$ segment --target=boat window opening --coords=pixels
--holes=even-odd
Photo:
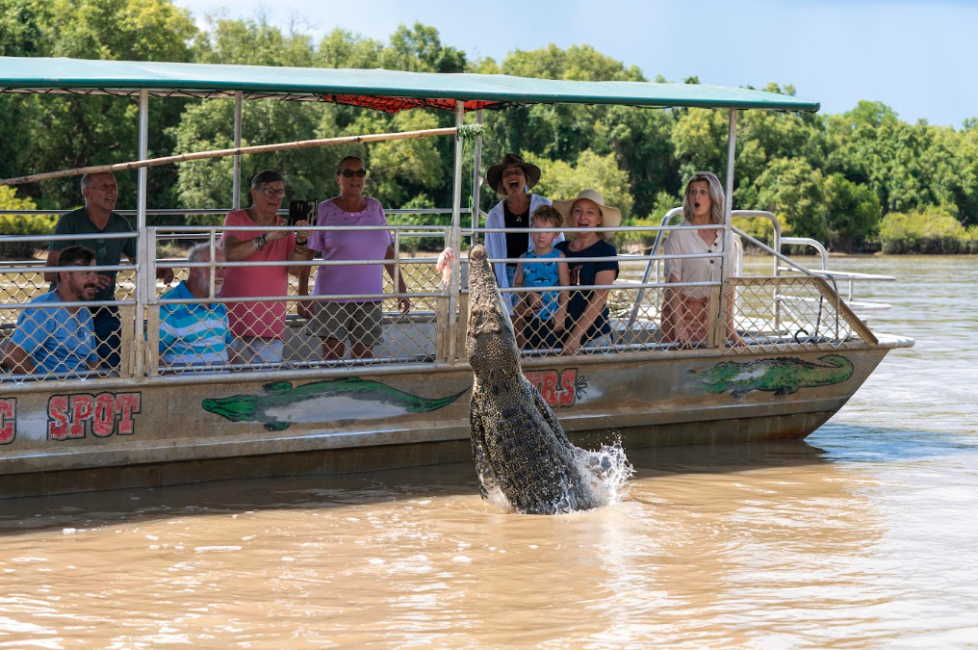
[[[40,367],[29,373],[6,368],[0,376],[0,382],[29,383],[48,380],[98,381],[131,377],[145,383],[190,377],[223,381],[259,374],[342,372],[346,369],[464,363],[464,342],[467,261],[464,250],[461,266],[463,277],[455,329],[449,327],[449,288],[435,268],[435,254],[411,252],[413,239],[446,240],[450,226],[390,225],[396,245],[395,260],[280,262],[227,262],[221,266],[268,266],[270,272],[283,267],[310,266],[312,276],[322,266],[360,267],[394,263],[407,288],[404,294],[396,293],[391,278],[385,275],[383,294],[336,295],[335,300],[345,300],[350,323],[380,320],[379,336],[368,340],[369,354],[355,354],[352,344],[344,346],[342,358],[331,358],[320,334],[297,306],[319,302],[316,296],[300,295],[295,277],[290,276],[288,293],[245,298],[173,297],[172,290],[194,270],[218,265],[157,254],[148,268],[151,274],[162,268],[172,268],[176,277],[170,285],[154,281],[144,314],[136,314],[137,267],[125,264],[99,269],[117,272],[116,300],[106,303],[84,302],[83,308],[113,307],[121,323],[119,339],[102,352],[117,360],[95,369]],[[669,259],[721,258],[715,253],[664,255],[662,241],[680,227],[665,225],[655,228],[622,228],[618,230],[638,231],[652,243],[644,254],[617,254],[620,274],[612,285],[575,285],[574,292],[606,291],[607,332],[589,338],[577,354],[583,358],[643,354],[673,354],[681,348],[693,350],[718,349],[722,354],[737,355],[758,351],[829,350],[864,344],[872,334],[847,304],[830,283],[835,280],[849,284],[888,279],[833,273],[822,266],[813,272],[771,253],[772,264],[755,254],[745,263],[742,246],[737,244],[736,274],[721,282],[668,283],[664,271]],[[183,308],[185,316],[199,307],[240,311],[247,320],[270,308],[283,318],[282,357],[241,359],[187,346],[160,327],[168,315]],[[6,350],[13,340],[22,313],[43,311],[30,303],[50,290],[43,274],[57,270],[35,260],[5,263],[0,269],[2,300],[0,311],[0,341]],[[671,291],[685,292],[694,301],[717,296],[725,290],[732,299],[732,324],[744,344],[732,344],[723,321],[714,310],[704,315],[694,340],[679,342],[666,317]],[[531,363],[562,355],[561,330],[531,317],[520,333],[524,359]],[[152,239],[150,250],[172,251],[174,246],[220,240],[224,226],[178,227],[149,227],[144,235]],[[553,288],[518,287],[501,291],[511,300],[553,293]],[[486,228],[464,230],[465,242],[484,236]],[[398,299],[409,298],[413,307],[407,316],[399,312]],[[450,360],[448,338],[455,337],[460,357]],[[98,239],[97,235],[78,235],[73,239]],[[193,324],[197,335],[203,334],[202,324]],[[348,337],[367,336],[361,332],[347,332]],[[749,218],[770,218],[759,212]],[[524,264],[545,263],[525,259]]]

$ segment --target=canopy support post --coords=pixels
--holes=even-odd
[[[235,94],[234,119],[234,140],[233,147],[238,150],[241,146],[243,102],[243,92],[238,90]],[[241,181],[241,154],[233,156],[233,186],[232,209],[236,210],[240,209]]]
[[[137,195],[137,219],[136,294],[136,303],[135,316],[129,324],[134,344],[130,347],[136,359],[129,366],[133,375],[139,377],[145,375],[146,349],[143,322],[146,312],[146,306],[155,287],[154,278],[149,278],[149,271],[154,265],[156,245],[147,232],[148,168],[140,168],[137,173],[138,184]],[[149,93],[146,88],[139,90],[139,109],[138,154],[141,159],[148,158]]]
[[[729,114],[727,163],[726,178],[722,251],[720,275],[721,286],[719,291],[718,310],[714,312],[716,317],[713,330],[712,347],[724,348],[727,337],[727,312],[734,307],[728,304],[734,297],[732,293],[725,284],[729,281],[728,272],[730,257],[735,254],[733,247],[732,214],[732,197],[734,189],[734,181],[737,115],[737,108],[731,108]]]
[[[476,138],[474,153],[473,178],[472,189],[473,196],[471,221],[473,230],[479,228],[480,218],[481,170],[482,140],[481,128]],[[484,118],[483,109],[478,109],[476,114],[479,127],[483,125]],[[471,243],[474,246],[478,241],[478,233],[473,232]]]
[[[454,169],[452,223],[450,234],[449,245],[455,252],[456,261],[452,262],[451,276],[449,290],[449,306],[447,334],[448,338],[448,364],[454,364],[457,360],[458,352],[457,347],[459,320],[458,308],[461,289],[461,232],[460,221],[461,217],[462,165],[463,139],[456,134],[454,154]],[[464,102],[456,100],[455,119],[456,129],[464,124]]]

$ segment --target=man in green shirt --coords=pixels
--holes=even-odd
[[[55,227],[55,235],[96,235],[134,232],[127,219],[112,211],[116,205],[118,194],[117,184],[113,174],[105,172],[83,175],[81,181],[82,194],[85,200],[85,206],[62,216]],[[46,266],[56,268],[62,250],[73,245],[85,246],[96,252],[96,266],[118,266],[124,253],[130,264],[136,264],[136,238],[95,238],[73,240],[69,239],[55,240],[50,243]],[[109,369],[118,369],[120,361],[121,327],[117,307],[105,306],[92,309],[99,356],[103,367]],[[115,301],[117,271],[99,271],[95,301]],[[168,284],[173,278],[172,269],[158,269],[157,276]],[[57,274],[48,271],[44,276],[53,286],[57,281]]]

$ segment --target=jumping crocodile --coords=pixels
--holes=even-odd
[[[474,373],[470,410],[471,440],[474,463],[483,499],[500,492],[517,512],[529,514],[555,514],[588,509],[597,505],[591,484],[578,463],[588,453],[573,446],[549,406],[523,375],[512,323],[500,293],[484,246],[475,246],[469,254],[469,308],[466,347],[469,361]]]
[[[221,416],[233,422],[260,422],[268,431],[282,431],[297,422],[321,422],[327,420],[340,420],[373,419],[409,413],[422,413],[437,410],[453,402],[466,391],[442,398],[428,399],[407,393],[375,381],[356,378],[347,378],[312,382],[296,387],[285,381],[268,384],[256,395],[239,395],[202,401],[202,409]]]
[[[839,355],[827,355],[818,359],[823,365],[790,357],[783,357],[743,362],[725,361],[700,372],[691,369],[688,373],[697,375],[703,388],[709,392],[718,394],[729,390],[735,398],[755,390],[773,392],[775,397],[782,397],[796,392],[799,388],[832,385],[849,379],[853,373],[853,365],[846,357]]]

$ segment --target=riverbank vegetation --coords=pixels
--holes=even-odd
[[[956,128],[901,121],[892,109],[878,102],[864,101],[841,115],[745,112],[739,116],[734,206],[775,212],[786,234],[821,239],[837,252],[975,252],[978,239],[978,118]],[[644,71],[607,57],[585,44],[564,49],[552,45],[510,53],[504,60],[470,59],[462,50],[442,43],[436,28],[419,24],[399,27],[385,43],[337,28],[317,43],[300,29],[282,30],[261,19],[207,18],[202,27],[169,0],[0,0],[0,55],[344,68],[382,68],[432,72],[466,72],[577,80],[650,80]],[[623,211],[626,224],[658,224],[667,210],[678,205],[685,177],[704,168],[725,176],[727,112],[692,109],[653,110],[607,106],[539,105],[486,112],[483,165],[498,161],[506,151],[519,152],[544,170],[539,193],[556,198],[575,195],[583,187],[595,187]],[[137,108],[133,99],[104,96],[39,96],[0,94],[0,178],[137,158]],[[294,198],[329,198],[335,191],[332,171],[340,156],[353,152],[363,155],[370,174],[370,193],[387,206],[417,208],[451,205],[451,140],[429,138],[346,149],[305,149],[244,158],[244,175],[269,166],[285,171]],[[247,101],[243,119],[244,145],[451,126],[452,114],[414,109],[393,115],[347,106],[301,102]],[[232,146],[233,105],[232,101],[151,98],[151,157]],[[149,174],[151,208],[213,208],[231,205],[231,158],[152,169]],[[24,200],[43,209],[72,208],[81,202],[76,178],[26,185],[0,195],[0,208],[13,209]],[[134,207],[136,174],[119,174],[120,206]],[[32,232],[48,223],[6,219],[0,224],[4,234]],[[770,240],[771,225],[755,219],[740,225],[760,239]],[[771,83],[762,90],[794,95],[794,87]],[[484,187],[481,206],[486,209],[497,199]],[[466,161],[465,192],[471,194],[471,161]],[[647,239],[621,236],[620,244],[648,244]],[[431,222],[434,218],[406,216],[400,221]]]

